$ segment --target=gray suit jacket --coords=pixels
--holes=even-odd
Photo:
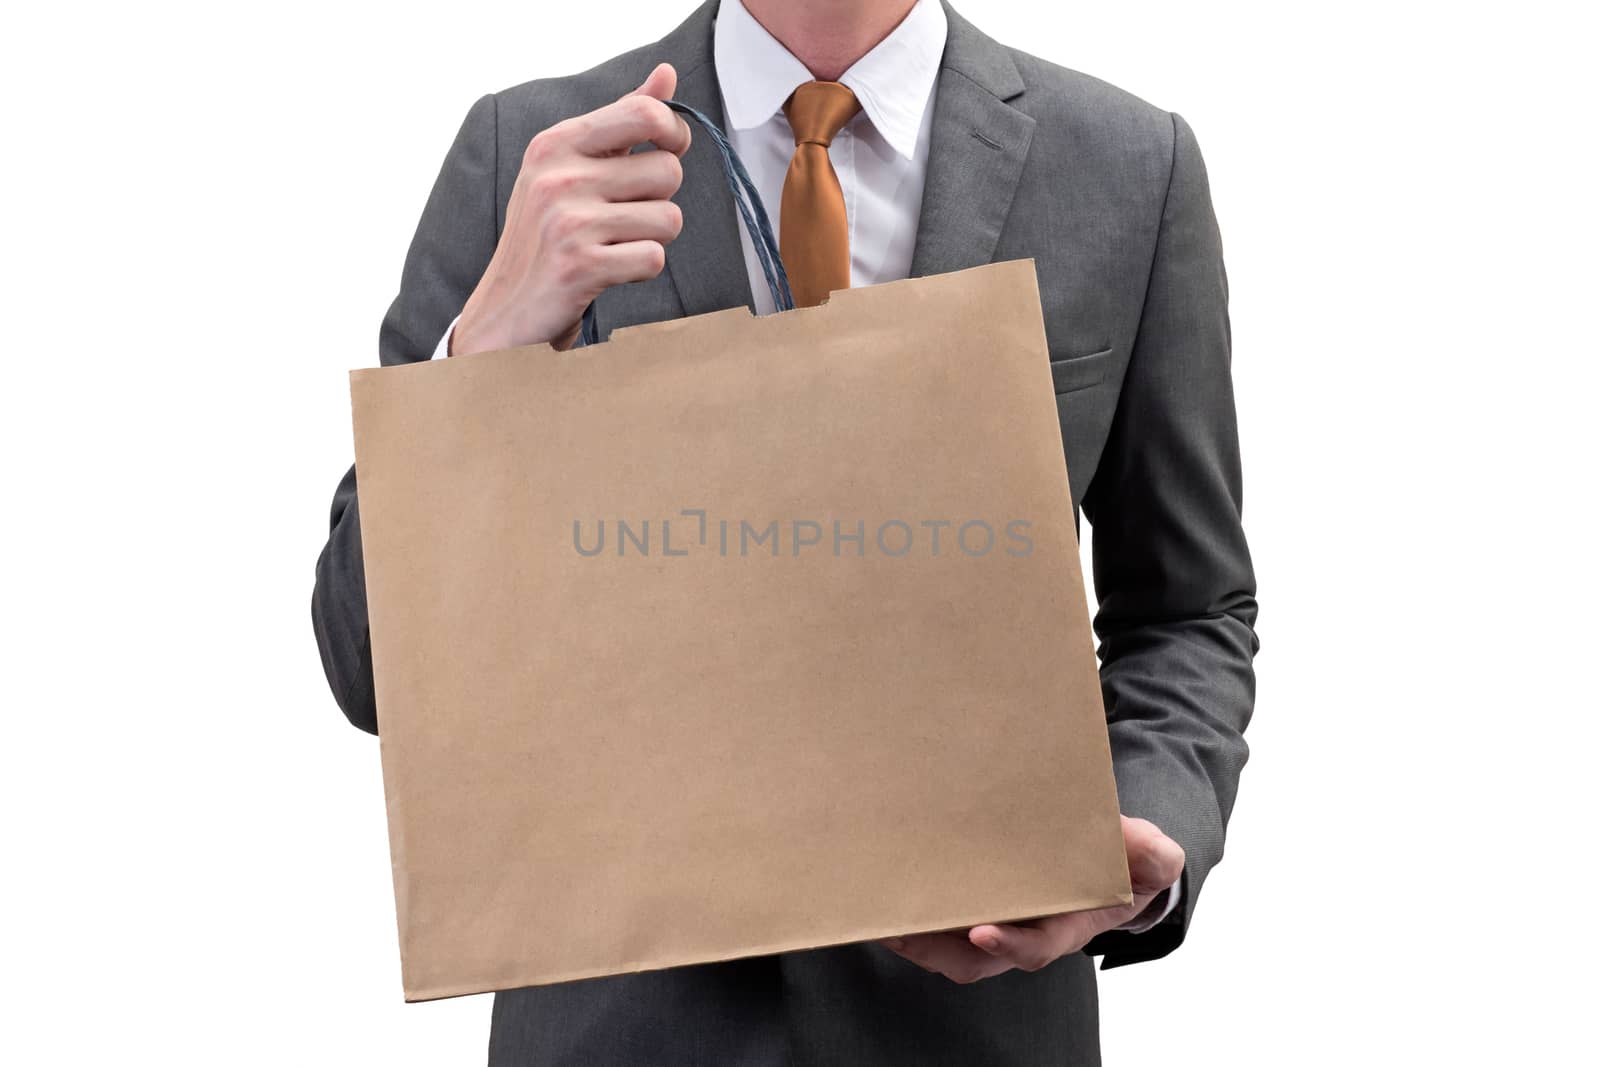
[[[1242,736],[1253,706],[1254,577],[1240,518],[1241,474],[1232,389],[1226,276],[1202,158],[1187,123],[1107,84],[997,44],[952,11],[936,96],[930,159],[912,271],[916,277],[1028,256],[1036,260],[1073,501],[1092,522],[1104,694],[1122,810],[1152,819],[1187,850],[1182,903],[1167,922],[1144,934],[1110,934],[1089,947],[1111,966],[1162,956],[1182,942],[1208,871],[1217,863],[1247,748]],[[494,1004],[491,1063],[805,1063],[1098,1063],[1095,977],[1088,953],[963,987],[927,973],[875,946],[848,947],[501,993]],[[656,61],[671,61],[680,73],[678,97],[722,121],[711,43],[716,0],[710,0],[664,39],[575,76],[533,82],[480,99],[466,117],[426,206],[379,340],[383,365],[427,359],[491,259],[526,143],[543,128],[611,101],[637,85]],[[607,290],[596,303],[601,331],[751,304],[733,207],[709,144],[701,137],[688,154],[679,200],[685,225],[656,280]],[[329,541],[317,564],[312,618],[328,679],[341,709],[361,729],[376,730],[355,470],[335,492]]]

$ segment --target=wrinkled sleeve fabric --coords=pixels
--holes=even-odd
[[[498,128],[496,99],[486,95],[471,108],[447,155],[429,197],[405,260],[400,288],[380,327],[379,361],[384,366],[428,360],[476,286],[494,251],[498,236]],[[329,537],[317,561],[312,602],[312,623],[327,679],[337,703],[352,724],[376,734],[378,725],[374,696],[356,471],[353,466],[339,483],[332,503]]]
[[[1160,922],[1143,932],[1115,931],[1096,939],[1088,948],[1107,968],[1165,956],[1183,942],[1207,874],[1222,858],[1225,829],[1248,752],[1243,735],[1254,706],[1256,582],[1242,523],[1242,475],[1232,380],[1227,278],[1204,163],[1193,131],[1174,114],[1170,174],[1142,315],[1106,450],[1082,502],[1091,526],[1102,684],[1120,802],[1124,814],[1150,819],[1187,852],[1177,906]]]

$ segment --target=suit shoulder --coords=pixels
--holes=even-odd
[[[1044,127],[1071,135],[1076,142],[1098,143],[1122,153],[1152,152],[1162,157],[1171,156],[1174,134],[1174,115],[1115,85],[1082,72],[1063,67],[1015,49],[1008,49],[1026,88],[1018,105]]]
[[[640,84],[662,58],[661,45],[658,41],[621,54],[579,73],[531,80],[494,93],[501,129],[523,134],[524,141],[543,129],[564,119],[593,110],[615,100]],[[689,71],[681,68],[678,72],[680,79]]]

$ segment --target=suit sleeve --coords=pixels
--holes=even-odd
[[[1253,709],[1257,603],[1253,569],[1241,521],[1242,485],[1239,444],[1230,369],[1231,336],[1221,243],[1199,147],[1186,121],[1174,114],[1171,171],[1143,312],[1107,447],[1083,501],[1092,534],[1102,684],[1120,803],[1125,814],[1150,819],[1187,852],[1180,903],[1162,923],[1144,933],[1114,932],[1098,938],[1087,948],[1111,967],[1165,956],[1183,941],[1206,875],[1222,858],[1225,828],[1248,751],[1243,735]]]
[[[379,328],[379,361],[384,366],[428,360],[447,327],[457,317],[494,253],[498,232],[498,141],[496,98],[486,95],[472,107],[443,163],[405,259],[400,289]],[[371,733],[377,732],[356,471],[353,466],[339,483],[333,499],[328,540],[317,561],[312,603],[312,623],[327,679],[337,703],[351,723]]]

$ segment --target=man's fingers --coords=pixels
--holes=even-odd
[[[1148,820],[1123,817],[1123,829],[1133,893],[1137,896],[1156,894],[1172,885],[1182,875],[1185,859],[1184,850]]]
[[[676,70],[671,64],[661,63],[656,66],[641,86],[630,95],[647,97],[662,102],[672,99],[676,92],[677,82]],[[664,142],[653,137],[649,139],[659,148],[678,156],[687,151],[692,139],[691,131],[686,121],[676,113],[664,108],[677,126],[675,132]]]
[[[1058,927],[1052,931],[1035,927],[1004,924],[990,924],[973,927],[968,936],[972,944],[994,957],[1007,961],[1018,969],[1030,972],[1040,970],[1068,951],[1075,951],[1082,945],[1057,944],[1057,940],[1065,931]]]
[[[640,144],[649,143],[680,156],[689,147],[689,132],[686,123],[660,101],[647,96],[631,95],[613,103],[566,121],[572,132],[571,148],[584,155],[603,157],[625,152]]]
[[[1024,924],[987,924],[974,927],[967,934],[971,943],[998,958],[1006,960],[1024,971],[1037,971],[1062,956],[1080,951],[1095,937],[1126,922],[1139,912],[1149,898],[1138,898],[1132,906],[1123,906],[1043,917]]]
[[[652,200],[669,200],[678,190],[682,182],[682,166],[677,156],[665,151],[645,151],[587,165],[593,168],[595,189],[602,198],[613,203]]]
[[[596,279],[601,287],[651,279],[660,273],[665,263],[665,251],[662,243],[652,240],[639,240],[627,242],[597,246],[592,253],[595,258]]]
[[[655,67],[638,88],[627,95],[632,96],[646,96],[663,101],[670,99],[676,91],[677,77],[675,69],[670,63],[660,63]]]
[[[639,241],[652,241],[665,245],[677,237],[682,227],[682,214],[677,205],[669,200],[608,204],[587,229],[594,242],[601,244],[616,244]]]
[[[1038,971],[1062,956],[1080,951],[1096,936],[1120,926],[1139,915],[1156,894],[1168,888],[1181,877],[1185,860],[1183,849],[1147,820],[1123,817],[1122,824],[1134,899],[1130,905],[1050,916],[1018,924],[986,924],[973,927],[967,934],[968,943],[998,961],[1025,971]]]
[[[1012,970],[1011,961],[992,956],[974,946],[958,933],[930,933],[888,939],[882,942],[890,950],[930,972],[940,974],[960,984],[968,984]]]
[[[659,64],[641,86],[613,103],[566,121],[573,133],[572,147],[581,154],[602,157],[624,153],[641,144],[648,143],[680,157],[689,147],[691,136],[687,123],[663,104],[676,90],[676,72],[670,64]]]

